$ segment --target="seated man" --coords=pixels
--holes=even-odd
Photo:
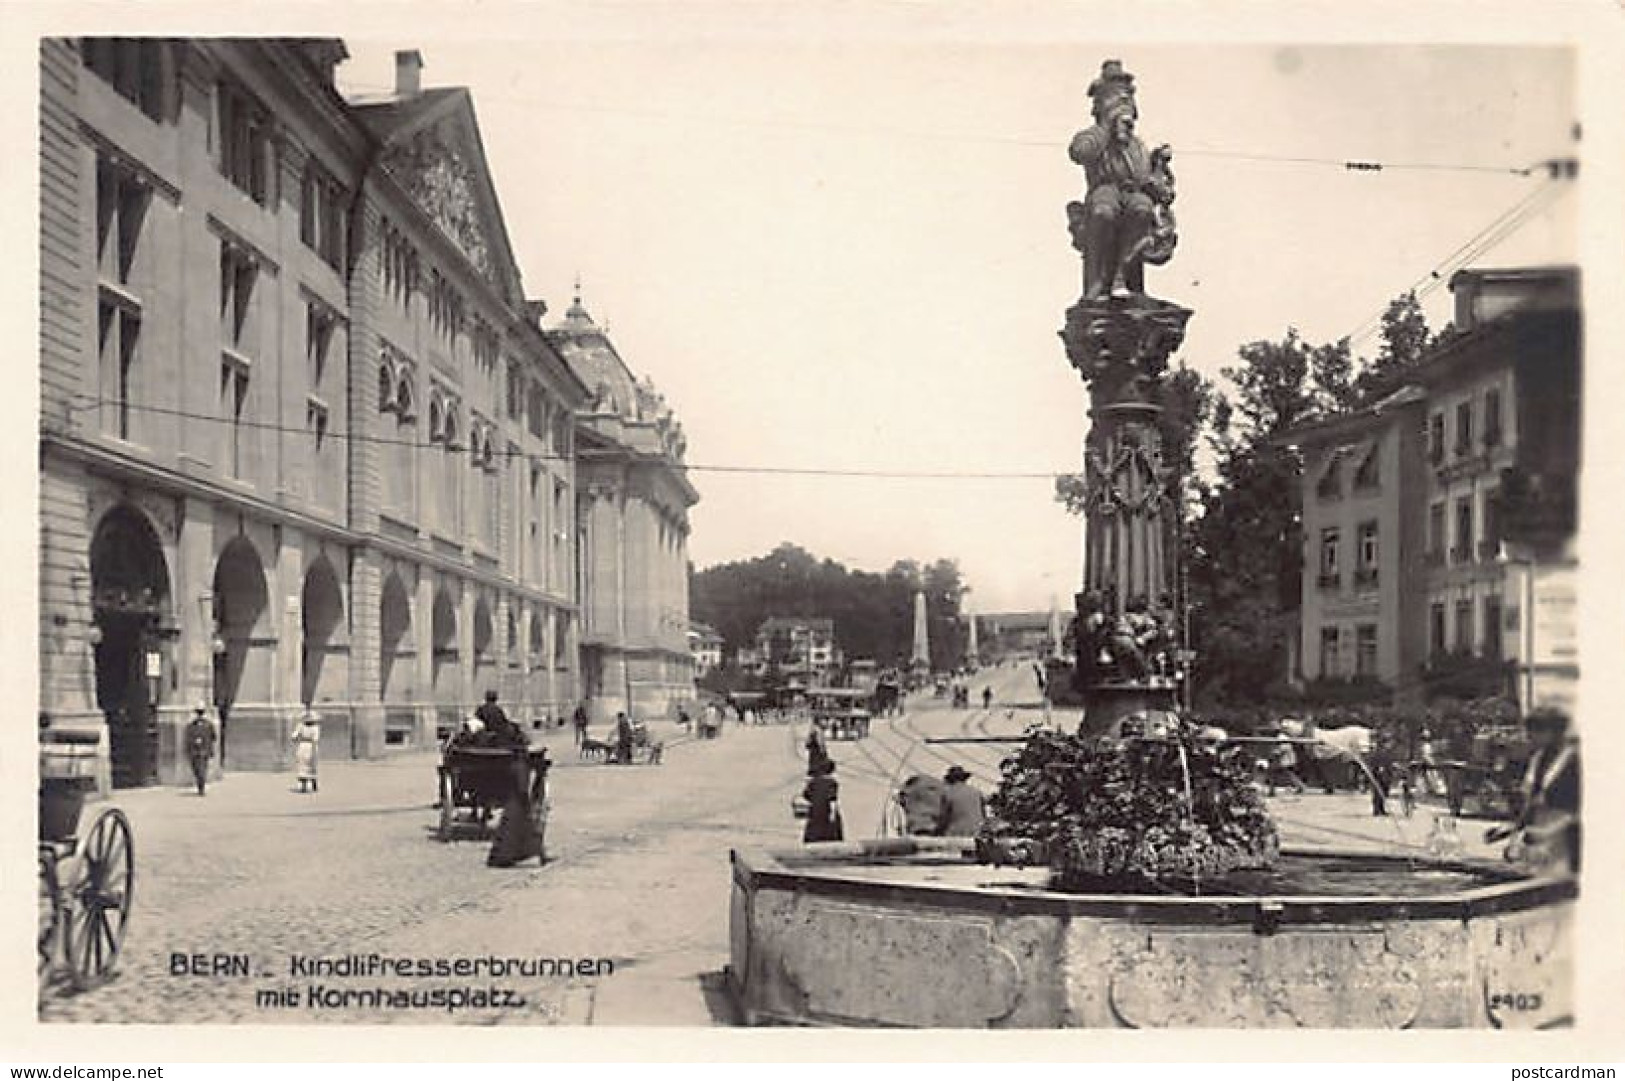
[[[905,830],[910,836],[936,835],[940,833],[945,812],[943,783],[936,778],[918,773],[907,780],[897,795],[898,802],[903,809]]]

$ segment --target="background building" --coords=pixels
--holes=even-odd
[[[549,331],[549,340],[592,389],[590,403],[578,414],[576,455],[580,487],[574,513],[578,538],[577,589],[582,601],[581,653],[582,693],[595,720],[603,720],[624,709],[641,716],[664,715],[694,696],[694,661],[688,644],[688,509],[699,500],[682,464],[687,444],[679,423],[647,377],[640,382],[581,303],[579,292],[562,321]]]
[[[721,667],[723,663],[725,642],[723,638],[713,627],[694,620],[690,625],[688,637],[691,652],[694,660],[695,676],[698,678]]]
[[[467,91],[423,88],[420,55],[399,53],[394,93],[346,102],[332,82],[346,49],[338,39],[91,39],[42,41],[41,62],[41,702],[59,726],[102,732],[110,782],[127,786],[181,777],[180,733],[195,704],[212,703],[221,721],[220,757],[228,769],[284,766],[291,718],[308,703],[322,713],[324,754],[367,756],[429,743],[490,687],[529,725],[566,716],[579,696],[576,425],[580,415],[598,486],[620,466],[678,460],[681,440],[665,414],[616,429],[585,381],[540,327],[544,305],[525,298]],[[690,669],[681,540],[693,489],[668,465],[620,473],[674,511],[628,548],[609,605],[630,612],[629,646],[658,657],[649,685],[674,693]],[[683,660],[667,667],[660,649],[677,649]]]
[[[1302,508],[1306,549],[1302,585],[1301,667],[1307,679],[1371,677],[1403,690],[1418,689],[1454,662],[1515,661],[1519,700],[1525,708],[1542,697],[1565,700],[1578,673],[1573,624],[1574,494],[1579,465],[1579,323],[1577,273],[1570,267],[1461,271],[1450,282],[1457,306],[1453,326],[1416,366],[1364,408],[1295,432],[1304,456]]]

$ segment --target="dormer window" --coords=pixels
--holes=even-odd
[[[1321,499],[1337,499],[1342,495],[1341,472],[1343,454],[1341,450],[1332,452],[1329,458],[1327,464],[1316,486],[1317,497]]]
[[[1377,489],[1380,485],[1380,446],[1374,443],[1362,460],[1355,474],[1354,487],[1361,490]]]

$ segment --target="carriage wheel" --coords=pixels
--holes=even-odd
[[[62,928],[61,913],[57,903],[59,892],[56,855],[52,848],[41,847],[38,856],[38,943],[37,972],[39,982],[43,984],[49,977],[57,956]]]
[[[133,844],[129,823],[123,813],[113,808],[98,816],[84,841],[75,870],[65,889],[67,896],[66,950],[70,976],[76,988],[83,991],[100,985],[111,975],[123,942],[133,899],[135,879]]]

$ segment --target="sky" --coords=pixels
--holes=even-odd
[[[1078,470],[1086,424],[1086,394],[1056,335],[1082,284],[1063,209],[1084,187],[1065,145],[1089,120],[1086,87],[1105,58],[1120,58],[1136,78],[1142,138],[1174,147],[1180,244],[1169,265],[1148,270],[1147,290],[1195,310],[1179,361],[1216,376],[1245,341],[1282,336],[1290,325],[1317,343],[1370,326],[1389,298],[1422,281],[1462,245],[1547,182],[1509,171],[1580,151],[1572,55],[1559,47],[1175,45],[1087,40],[963,39],[883,33],[827,37],[699,31],[644,35],[612,18],[555,32],[546,24],[490,37],[345,35],[352,57],[338,72],[342,90],[372,94],[392,86],[395,49],[422,51],[424,86],[469,86],[526,291],[561,316],[579,274],[584,302],[634,370],[652,377],[684,424],[699,503],[691,512],[690,556],[697,567],[760,555],[785,539],[852,567],[881,570],[900,558],[958,560],[979,613],[1067,606],[1081,576],[1082,524],[1053,502],[1051,474]],[[1566,184],[1513,234],[1474,263],[1478,266],[1575,261],[1576,199]],[[717,473],[704,466],[1039,475],[996,479],[898,479]],[[1437,288],[1426,304],[1435,329],[1449,320],[1448,289]],[[1350,172],[1336,163],[1351,159],[1386,162],[1382,172]]]

